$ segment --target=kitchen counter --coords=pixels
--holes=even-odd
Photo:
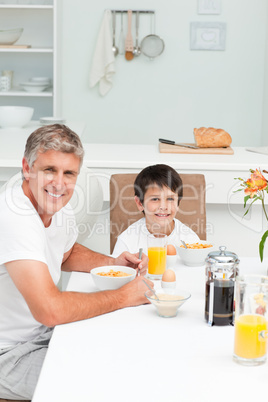
[[[259,154],[247,151],[242,147],[234,147],[234,155],[170,154],[159,153],[157,145],[98,144],[84,143],[85,153],[84,165],[91,169],[98,178],[102,186],[104,197],[104,205],[98,221],[85,245],[104,253],[109,253],[109,184],[111,175],[118,173],[137,173],[146,166],[159,163],[171,165],[180,173],[200,173],[205,175],[206,183],[207,239],[217,246],[224,245],[231,251],[251,257],[256,257],[258,253],[258,246],[261,236],[267,228],[267,222],[263,220],[261,206],[255,203],[249,214],[244,219],[243,192],[234,193],[235,188],[239,185],[239,181],[234,179],[238,177],[247,179],[250,173],[249,169],[259,168],[268,170],[268,155]],[[29,127],[19,132],[15,133],[10,130],[4,132],[0,129],[0,185],[20,170],[25,143],[27,137],[34,127]],[[83,130],[83,125],[68,124],[81,135]],[[267,246],[264,253],[268,253]]]
[[[268,170],[268,155],[259,154],[247,151],[245,147],[234,147],[234,155],[228,155],[184,154],[174,154],[160,153],[158,149],[158,145],[151,145],[113,144],[90,144],[84,143],[85,153],[85,159],[87,167],[96,168],[106,168],[141,169],[149,165],[156,163],[167,163],[178,170],[204,170],[243,171],[248,172],[249,168],[256,168],[260,166]]]

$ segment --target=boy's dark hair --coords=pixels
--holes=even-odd
[[[183,187],[181,178],[179,174],[171,167],[167,165],[163,164],[158,164],[156,165],[148,166],[141,171],[136,178],[134,185],[135,196],[137,196],[143,205],[144,200],[144,196],[149,187],[154,184],[161,188],[166,187],[170,188],[172,192],[176,193],[178,196],[178,206],[183,194]]]

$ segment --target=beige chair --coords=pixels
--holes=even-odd
[[[116,174],[111,176],[110,183],[110,251],[112,254],[118,235],[121,233],[131,224],[143,217],[143,214],[138,210],[134,200],[134,182],[137,174]],[[199,236],[201,240],[206,240],[206,187],[204,175],[198,174],[180,174],[183,184],[183,197],[180,203],[176,218],[191,228]]]

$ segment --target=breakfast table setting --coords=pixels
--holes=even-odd
[[[150,303],[139,306],[122,309],[87,320],[56,326],[48,350],[32,402],[59,401],[144,401],[193,402],[215,402],[241,400],[245,402],[254,400],[263,388],[267,380],[267,363],[251,366],[240,364],[233,360],[234,344],[234,325],[209,325],[205,315],[206,284],[208,268],[206,263],[187,267],[179,256],[172,261],[170,270],[175,274],[176,289],[189,293],[190,297],[179,307],[175,316],[167,318],[159,315],[156,306]],[[73,272],[67,286],[67,291],[94,292],[99,290],[93,278],[93,274]],[[249,274],[266,275],[268,261],[265,258],[262,264],[258,258],[248,257],[235,260],[239,268],[240,275]],[[161,292],[164,276],[161,280],[153,280],[155,292]]]

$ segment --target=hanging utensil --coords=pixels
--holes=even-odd
[[[134,56],[136,56],[136,57],[140,55],[141,54],[141,50],[138,43],[139,42],[138,38],[139,28],[139,11],[137,11],[136,14],[136,43],[135,47],[133,51]]]
[[[153,59],[163,53],[165,46],[163,39],[159,37],[159,36],[155,34],[155,14],[154,15],[154,28],[152,29],[151,30],[152,34],[148,35],[142,40],[141,45],[141,52],[145,55],[151,59]],[[151,26],[152,24],[152,18],[151,20]]]
[[[121,26],[119,38],[118,42],[119,54],[122,55],[125,53],[125,41],[124,36],[123,21],[123,17],[124,13],[122,11],[121,14]]]
[[[112,49],[115,57],[118,53],[118,49],[115,44],[115,38],[116,22],[116,14],[114,10],[112,13],[112,20],[113,36],[113,44]]]
[[[132,10],[128,10],[128,31],[126,36],[125,45],[125,56],[126,60],[130,61],[131,60],[134,58],[133,51],[133,41],[131,29],[132,19]]]

